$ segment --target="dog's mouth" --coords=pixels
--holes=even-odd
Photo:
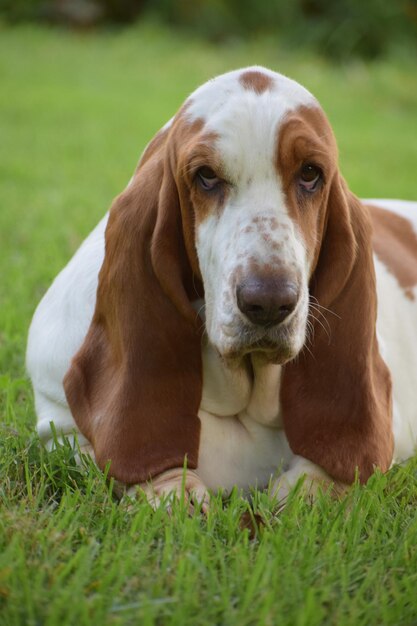
[[[239,363],[248,356],[255,354],[266,362],[283,365],[294,358],[300,350],[295,346],[294,335],[290,327],[286,328],[276,327],[257,329],[247,326],[240,329],[231,342],[229,334],[227,345],[218,351],[222,359],[229,364]]]

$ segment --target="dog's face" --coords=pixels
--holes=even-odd
[[[190,198],[195,246],[204,287],[206,327],[209,339],[225,359],[236,362],[252,351],[262,353],[268,361],[283,363],[295,357],[306,341],[309,309],[309,281],[316,262],[325,219],[326,189],[335,167],[335,146],[332,132],[317,102],[304,88],[289,79],[261,70],[247,70],[226,75],[204,85],[186,103],[182,113],[182,127],[193,127],[188,140],[177,142],[179,151],[177,185],[184,188],[180,196]]]

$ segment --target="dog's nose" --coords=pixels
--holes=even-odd
[[[253,277],[245,280],[237,286],[236,291],[237,304],[240,310],[252,323],[262,326],[273,326],[282,323],[294,310],[298,301],[298,289],[296,283],[289,279],[285,278],[259,278]]]

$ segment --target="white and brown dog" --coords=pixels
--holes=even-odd
[[[340,486],[353,482],[356,470],[365,482],[377,466],[383,471],[414,454],[417,437],[417,203],[394,201],[359,201],[348,189],[338,169],[336,144],[329,122],[315,98],[298,83],[264,68],[255,67],[224,74],[199,87],[146,148],[131,182],[50,287],[36,311],[29,334],[27,365],[34,389],[39,433],[44,442],[51,438],[51,421],[63,435],[78,431],[81,444],[89,445],[101,469],[110,461],[110,474],[126,485],[144,485],[150,480],[157,495],[180,489],[185,456],[188,466],[186,489],[202,499],[206,489],[264,487],[275,478],[275,490],[282,496],[305,473],[310,484],[327,479]]]

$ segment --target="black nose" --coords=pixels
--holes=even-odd
[[[271,326],[279,324],[285,320],[296,307],[298,300],[298,289],[296,283],[291,280],[284,278],[259,278],[253,277],[244,281],[237,286],[236,291],[237,303],[240,310],[252,323],[262,326]]]

